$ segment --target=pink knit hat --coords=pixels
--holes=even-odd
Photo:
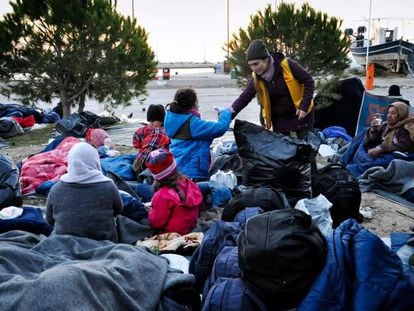
[[[177,165],[172,153],[168,149],[161,148],[150,152],[145,162],[146,167],[151,171],[155,180],[160,181],[173,175],[177,170]]]

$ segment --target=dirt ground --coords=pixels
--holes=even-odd
[[[361,210],[366,210],[371,211],[372,218],[364,218],[363,225],[366,228],[374,232],[381,237],[388,237],[391,232],[409,232],[411,226],[414,226],[414,210],[402,205],[390,201],[374,193],[369,192],[362,194]],[[40,152],[43,146],[31,146],[5,149],[5,153],[9,155],[16,163],[22,160],[28,156]],[[24,203],[28,205],[43,205],[45,200],[31,197],[24,198]],[[124,154],[136,151],[133,147],[121,145],[116,145],[117,149]]]

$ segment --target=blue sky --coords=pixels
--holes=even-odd
[[[160,62],[172,61],[205,61],[215,62],[224,60],[225,52],[221,49],[227,40],[227,3],[229,3],[229,21],[230,35],[240,28],[246,28],[251,15],[263,10],[269,4],[273,6],[282,2],[296,3],[297,7],[307,1],[297,1],[239,0],[134,0],[134,16],[138,19],[138,23],[146,29],[149,34],[149,42]],[[342,19],[345,27],[358,26],[352,21],[368,19],[370,0],[308,0],[309,4],[317,10]],[[371,18],[385,17],[414,18],[414,0],[372,0]],[[132,15],[132,0],[118,0],[118,11],[125,15]],[[0,17],[9,10],[8,0],[0,0]],[[411,29],[414,34],[414,20],[406,27],[405,31]]]

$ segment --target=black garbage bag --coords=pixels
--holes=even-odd
[[[243,173],[243,184],[247,186],[259,186],[266,185],[277,189],[281,189],[286,195],[291,206],[294,206],[299,199],[311,197],[311,162],[315,159],[320,143],[320,139],[314,134],[310,132],[308,136],[305,140],[294,138],[277,133],[268,131],[262,127],[246,121],[235,120],[234,133],[239,153],[242,159]]]

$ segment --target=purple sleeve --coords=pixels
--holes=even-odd
[[[300,64],[293,60],[289,59],[289,65],[292,73],[295,79],[304,85],[304,89],[303,96],[302,100],[300,104],[300,110],[304,111],[308,111],[310,105],[313,98],[314,92],[314,80],[313,78]]]
[[[241,110],[247,106],[254,97],[256,95],[256,91],[254,87],[253,79],[250,79],[245,90],[241,93],[237,99],[233,102],[232,107],[234,111],[233,117],[238,114]]]

